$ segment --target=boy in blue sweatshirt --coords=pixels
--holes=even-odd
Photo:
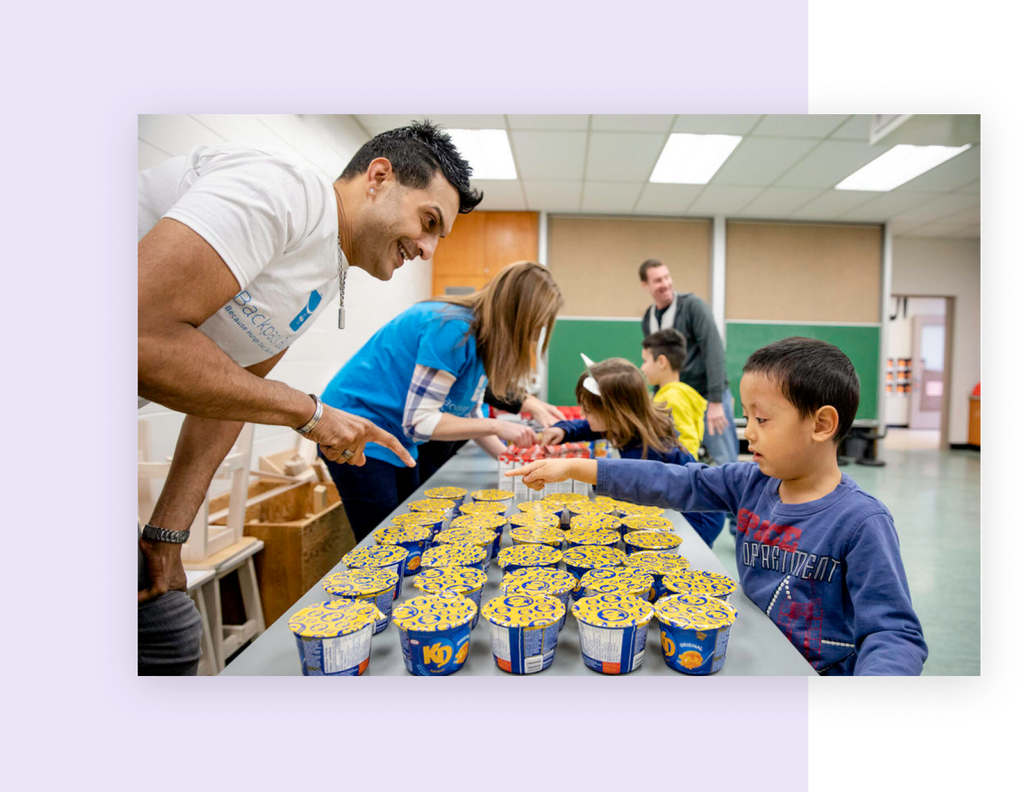
[[[684,511],[730,511],[738,515],[737,565],[744,594],[766,613],[820,674],[919,675],[928,654],[921,627],[912,606],[892,516],[883,504],[859,488],[837,465],[837,446],[850,430],[859,402],[859,384],[852,363],[837,347],[809,338],[789,338],[759,349],[747,360],[740,385],[741,404],[748,422],[745,432],[754,461],[711,467],[695,463],[682,466],[635,460],[542,460],[510,472],[534,488],[570,478],[591,483],[599,494]]]

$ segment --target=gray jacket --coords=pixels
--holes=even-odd
[[[728,386],[725,368],[725,357],[723,344],[709,306],[693,293],[677,293],[674,301],[662,316],[660,325],[656,319],[655,306],[651,305],[641,319],[645,338],[660,329],[673,327],[684,335],[687,345],[687,356],[680,374],[681,381],[691,386],[711,403],[720,403]]]

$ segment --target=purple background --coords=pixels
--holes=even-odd
[[[138,113],[236,112],[801,113],[807,110],[807,3],[750,1],[725,3],[519,4],[370,4],[180,3],[8,11],[10,42],[1,56],[13,87],[5,115],[7,251],[5,263],[9,354],[16,372],[6,387],[8,461],[20,457],[6,511],[7,602],[17,606],[3,663],[9,685],[10,770],[34,789],[68,784],[96,773],[113,788],[164,789],[338,784],[354,790],[390,779],[426,788],[475,779],[494,788],[593,780],[603,789],[712,784],[717,788],[800,789],[807,784],[807,682],[803,679],[624,679],[544,677],[499,680],[458,677],[428,685],[409,678],[321,682],[292,679],[143,680],[135,676],[134,519],[136,276],[136,142]],[[757,742],[761,762],[745,761],[746,747]],[[427,758],[440,748],[442,772]]]

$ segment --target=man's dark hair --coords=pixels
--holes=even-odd
[[[802,337],[790,337],[760,348],[749,357],[743,369],[743,373],[760,373],[776,383],[784,397],[807,418],[820,408],[827,405],[835,408],[838,414],[839,424],[833,440],[837,444],[845,438],[850,430],[859,405],[859,381],[852,362],[839,348],[823,341]]]
[[[648,259],[642,263],[639,269],[640,280],[643,282],[647,282],[647,273],[649,269],[665,266],[662,261],[655,259]]]
[[[338,178],[344,181],[364,173],[375,158],[383,157],[390,161],[398,183],[411,189],[426,189],[439,170],[459,194],[459,213],[469,213],[483,200],[483,193],[470,187],[471,166],[460,154],[452,142],[449,135],[428,120],[378,134],[359,149]]]
[[[667,328],[658,331],[644,338],[642,342],[642,347],[650,350],[653,360],[657,360],[659,356],[664,355],[673,371],[679,372],[686,358],[686,340],[682,333],[674,328]]]

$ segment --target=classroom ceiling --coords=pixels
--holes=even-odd
[[[980,238],[980,133],[967,135],[972,148],[890,192],[836,191],[833,186],[898,143],[941,143],[935,131],[968,117],[916,116],[912,119],[932,119],[936,123],[905,126],[873,146],[869,144],[870,115],[433,115],[428,118],[449,128],[502,128],[508,132],[518,175],[516,180],[473,180],[473,184],[486,194],[480,209],[496,211],[533,210],[555,213],[705,217],[724,215],[730,218],[827,222],[890,223],[896,236]],[[668,136],[674,132],[740,134],[744,138],[707,185],[651,184],[648,180]],[[354,115],[370,136],[424,115]],[[980,129],[976,115],[966,127]]]

